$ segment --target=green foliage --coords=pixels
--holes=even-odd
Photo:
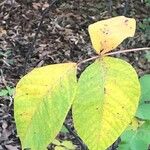
[[[8,90],[6,89],[2,89],[4,90],[0,90],[0,96],[7,96],[8,92]]]
[[[89,30],[92,42],[96,52],[102,56],[84,70],[77,83],[76,71],[79,64],[73,63],[69,63],[50,65],[35,69],[22,78],[17,85],[14,103],[14,112],[17,129],[22,145],[22,148],[31,148],[31,150],[45,150],[49,143],[56,145],[55,150],[74,150],[75,148],[73,144],[68,141],[61,142],[54,140],[59,131],[64,129],[62,127],[69,110],[72,106],[73,119],[76,131],[81,138],[90,150],[105,150],[117,139],[130,123],[135,114],[138,105],[140,94],[140,86],[137,74],[132,66],[125,61],[115,58],[105,56],[105,54],[115,48],[126,38],[134,35],[135,29],[135,20],[123,16],[119,16],[114,18],[98,22],[98,23],[90,25]]]
[[[145,0],[146,6],[150,7],[150,0]]]
[[[145,38],[149,40],[150,40],[150,18],[146,18],[144,19],[143,20],[143,21],[139,23],[139,27],[145,35],[144,34],[145,37],[143,38]]]
[[[4,89],[0,90],[0,96],[12,96],[14,92],[14,88],[8,87],[8,86]]]
[[[8,65],[12,65],[14,63],[12,58],[11,60],[10,58],[12,50],[11,49],[7,49],[6,52],[1,52],[0,50],[0,59],[1,57],[3,61],[4,60],[3,62]]]
[[[140,102],[136,115],[137,117],[143,120],[150,120],[150,75],[144,75],[144,76],[140,78],[141,90],[142,93]]]
[[[74,146],[73,143],[70,141],[63,141],[61,142],[55,139],[52,143],[55,145],[55,150],[75,150],[76,148],[75,144]]]
[[[63,125],[61,129],[61,132],[66,133],[68,132],[68,129]]]
[[[120,145],[119,146],[118,150],[148,150],[148,149],[150,142],[150,121],[147,121],[145,122],[141,125],[139,126],[138,124],[137,128],[134,128],[131,126],[130,125],[122,135],[121,138],[122,141]],[[140,124],[140,121],[137,123]]]
[[[145,57],[149,63],[150,61],[150,51],[146,51],[145,56]]]
[[[148,150],[148,148],[150,144],[150,75],[144,75],[144,76],[140,78],[141,90],[141,98],[138,109],[136,114],[136,118],[133,120],[131,124],[122,135],[121,138],[121,142],[119,146],[118,150]]]

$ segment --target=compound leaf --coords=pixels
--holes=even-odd
[[[31,150],[42,150],[46,149],[47,145],[54,140],[55,137],[61,129],[66,116],[71,106],[75,93],[77,81],[76,80],[76,63],[67,63],[65,64],[61,64],[51,65],[35,69],[21,79],[16,87],[16,91],[14,105],[15,118],[17,127],[17,130],[20,137],[23,148],[31,148]]]
[[[97,53],[101,53],[100,52],[103,51],[102,53],[105,53],[116,48],[122,41],[128,37],[133,37],[135,32],[136,24],[135,19],[127,18],[123,16],[120,16],[109,19],[100,21],[99,21],[93,24],[89,25],[89,32],[93,47],[96,51]]]
[[[127,127],[131,121],[136,111],[138,105],[140,93],[140,87],[137,75],[135,71],[130,64],[122,60],[115,58],[108,57],[104,57],[104,58],[97,60],[86,69],[81,75],[78,82],[77,93],[72,107],[74,124],[76,130],[79,135],[88,147],[91,150],[104,150],[110,146],[121,134]]]

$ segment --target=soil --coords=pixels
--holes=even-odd
[[[150,47],[150,42],[146,32],[139,27],[143,20],[150,17],[150,7],[142,1],[130,0],[113,0],[115,1],[107,0],[108,1],[100,0],[57,0],[53,6],[49,7],[52,1],[40,0],[0,0],[0,89],[4,89],[8,87],[14,88],[21,77],[34,68],[44,66],[50,64],[54,64],[73,61],[74,63],[96,55],[92,48],[87,29],[88,25],[97,21],[115,16],[122,15],[135,18],[137,21],[137,28],[135,37],[126,40],[117,48],[118,50],[123,49],[145,47]],[[0,150],[16,150],[20,149],[20,142],[17,135],[13,112],[13,95],[0,96]],[[150,72],[150,64],[145,57],[145,51],[140,51],[138,52],[134,52],[115,55],[117,57],[124,59],[133,65],[139,76]],[[58,138],[64,140],[66,139],[71,140],[81,149],[79,144],[75,137],[68,133],[66,134],[59,134]],[[79,73],[90,63],[80,66]],[[66,122],[73,128],[70,117]],[[44,13],[43,21],[40,28],[38,29],[39,24],[43,15]],[[45,9],[48,10],[45,14]],[[38,31],[40,33],[36,35]],[[111,147],[110,149],[116,149]]]

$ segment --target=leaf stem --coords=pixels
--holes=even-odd
[[[87,146],[85,145],[77,134],[65,123],[63,124],[67,129],[75,138],[79,143],[81,147],[82,150],[88,150]]]
[[[145,50],[150,50],[150,47],[146,47],[142,48],[139,48],[129,49],[117,51],[103,54],[103,55],[100,54],[92,57],[84,60],[77,63],[77,66],[79,66],[84,63],[88,62],[92,60],[94,60],[98,58],[100,58],[104,56],[108,56],[118,54],[130,52],[133,52]]]
[[[99,56],[101,55],[96,55],[98,56],[94,56],[92,57],[79,62],[77,65],[77,66],[81,66],[80,65],[89,61],[94,60],[101,57]]]
[[[42,16],[38,25],[37,30],[35,34],[31,43],[28,43],[28,47],[29,51],[27,53],[25,57],[25,60],[23,66],[23,74],[27,73],[26,72],[27,67],[28,63],[29,59],[30,61],[31,54],[32,56],[34,49],[35,51],[35,46],[37,39],[42,27],[42,25],[44,21],[46,14],[50,11],[52,6],[60,0],[56,0],[50,1],[48,0],[49,6],[50,7],[45,8],[42,13]]]
[[[117,54],[129,52],[133,52],[145,50],[150,50],[150,47],[146,47],[144,48],[138,48],[130,49],[122,50],[114,52],[112,52],[104,54],[104,56],[112,55]]]

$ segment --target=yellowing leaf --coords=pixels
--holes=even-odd
[[[17,129],[22,145],[23,149],[26,148],[31,148],[31,150],[44,150],[50,142],[52,142],[58,133],[60,131],[66,116],[71,106],[75,93],[77,81],[76,80],[76,63],[67,63],[65,64],[50,65],[45,67],[35,69],[21,79],[16,88],[16,92],[14,104],[15,119],[16,121]]]
[[[130,128],[132,130],[137,130],[144,122],[145,121],[141,121],[139,120],[135,117],[134,117],[131,122],[128,128]]]
[[[93,24],[89,25],[89,32],[93,47],[96,51],[97,53],[101,53],[102,52],[103,54],[116,48],[122,41],[128,37],[133,37],[135,32],[136,24],[135,19],[127,18],[123,16],[120,16],[109,19],[100,21]]]
[[[65,148],[60,146],[56,146],[55,149],[56,150],[67,150]]]
[[[106,150],[121,134],[127,127],[130,123],[136,111],[138,105],[140,94],[140,86],[137,75],[135,71],[130,64],[122,60],[116,58],[106,57],[96,61],[92,64],[82,73],[78,83],[77,94],[75,99],[73,103],[73,109],[72,107],[74,124],[76,131],[88,147],[90,150]]]
[[[130,127],[134,130],[136,130],[138,128],[139,124],[138,123],[138,119],[137,118],[133,118],[130,124]]]
[[[75,144],[74,146],[73,143],[70,141],[63,141],[61,145],[67,149],[68,150],[75,150],[76,148]]]
[[[74,144],[70,141],[64,141],[60,142],[57,140],[55,140],[52,142],[55,146],[56,144],[55,150],[57,149],[57,150],[61,149],[68,150],[75,150],[76,149],[76,145],[72,145]]]

